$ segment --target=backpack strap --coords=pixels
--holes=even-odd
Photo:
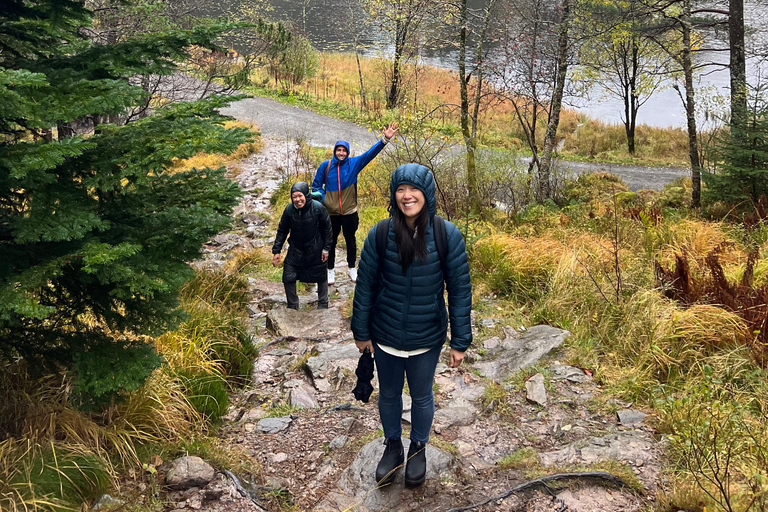
[[[328,176],[330,167],[331,167],[331,160],[333,159],[329,159],[325,170],[323,182],[323,185],[326,185],[327,183]]]
[[[435,215],[433,225],[434,233],[434,237],[437,249],[438,255],[440,259],[444,279],[447,279],[447,261],[448,249],[447,234],[445,225],[445,221],[440,215]]]
[[[388,235],[391,220],[391,216],[378,222],[376,228],[376,246],[378,257],[378,272],[380,276],[383,272],[384,264]]]

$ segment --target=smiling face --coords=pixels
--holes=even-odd
[[[416,188],[411,185],[403,184],[396,189],[395,195],[396,205],[406,218],[406,223],[412,227],[415,220],[425,206],[426,202],[425,197],[422,191]]]
[[[294,206],[299,209],[303,208],[306,203],[306,199],[305,195],[301,192],[296,191],[291,194],[291,199]]]
[[[337,145],[334,152],[336,157],[339,161],[343,161],[347,156],[348,154],[347,149],[343,146],[339,145],[338,147]]]

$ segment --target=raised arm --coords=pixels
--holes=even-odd
[[[394,123],[390,123],[388,127],[383,130],[382,138],[374,144],[371,148],[361,155],[350,159],[350,164],[356,175],[360,173],[383,149],[390,140],[397,132],[397,125]]]

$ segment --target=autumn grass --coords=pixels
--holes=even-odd
[[[354,54],[322,52],[320,56],[320,65],[317,74],[303,83],[275,85],[266,74],[264,67],[254,71],[252,82],[256,84],[251,92],[271,96],[281,101],[311,109],[325,115],[340,118],[366,126],[377,126],[381,124],[389,86],[385,79],[388,63],[380,58],[361,58],[361,69],[366,95],[366,107],[362,106],[357,66]],[[620,124],[608,124],[592,119],[575,110],[565,108],[561,114],[558,135],[558,143],[562,142],[561,156],[570,159],[641,165],[687,165],[687,135],[681,129],[657,128],[641,125],[636,128],[636,154],[628,154],[624,126]],[[403,69],[404,104],[399,111],[399,117],[414,116],[438,129],[439,133],[452,138],[455,143],[462,143],[459,116],[460,93],[457,72],[419,64],[415,71],[413,65]],[[499,95],[488,95],[483,102],[478,137],[481,146],[500,149],[528,151],[525,132],[520,128],[513,102]],[[546,127],[546,115],[542,110],[536,128],[536,137],[541,147]],[[530,120],[530,108],[518,99],[525,116]]]
[[[730,479],[725,492],[743,509],[748,505],[750,489],[754,496],[768,496],[764,464],[768,451],[764,429],[768,399],[765,370],[753,354],[758,332],[749,327],[741,314],[711,302],[682,304],[665,297],[656,277],[654,263],[675,266],[675,255],[686,254],[693,280],[706,287],[711,282],[706,258],[717,248],[725,279],[733,285],[741,281],[749,249],[757,246],[759,255],[752,286],[766,282],[766,238],[760,228],[747,230],[730,222],[712,221],[666,209],[654,220],[635,215],[639,203],[647,210],[668,191],[622,201],[623,189],[611,180],[595,179],[570,188],[576,201],[564,208],[534,206],[506,223],[498,223],[470,247],[474,286],[513,304],[512,309],[521,312],[527,325],[546,323],[569,329],[573,335],[566,340],[567,362],[591,369],[606,393],[639,404],[652,411],[659,431],[676,437],[672,459],[675,470],[669,495],[662,498],[668,503],[686,503],[692,477],[700,478],[700,502],[711,508],[720,492],[708,479],[715,471],[704,463],[695,468],[688,463],[696,453],[706,460],[731,454]],[[482,399],[485,407],[504,405],[505,388],[493,384]],[[722,408],[705,407],[701,404],[723,404]],[[707,498],[703,487],[714,496]],[[509,466],[518,464],[511,457]]]
[[[637,126],[635,134],[635,143],[636,151],[633,156],[628,153],[625,128],[622,124],[610,124],[586,118],[571,131],[564,127],[559,131],[564,134],[564,143],[561,153],[563,157],[581,160],[626,164],[641,162],[650,165],[667,165],[684,166],[689,165],[688,156],[688,136],[684,130],[675,128],[661,128],[644,125]]]
[[[535,450],[530,448],[521,448],[502,458],[498,463],[499,470],[528,470],[539,466],[538,456]]]
[[[253,140],[240,145],[229,155],[222,154],[200,153],[192,157],[183,160],[175,159],[169,171],[170,173],[184,172],[193,169],[201,169],[206,168],[217,169],[221,167],[228,167],[230,176],[239,174],[237,163],[251,155],[258,153],[262,149],[264,145],[260,137],[260,130],[255,124],[238,121],[228,121],[224,123],[224,127],[228,129],[235,128],[246,128],[250,130],[253,136]]]

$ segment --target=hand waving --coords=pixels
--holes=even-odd
[[[398,129],[398,127],[396,123],[392,122],[393,123],[389,123],[389,126],[383,130],[383,135],[384,133],[385,138],[390,139],[397,133]]]

